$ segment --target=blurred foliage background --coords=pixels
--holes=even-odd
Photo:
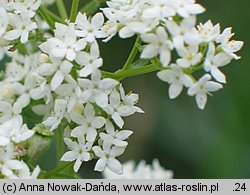
[[[245,43],[244,47],[240,54],[242,59],[231,64],[222,70],[227,76],[228,83],[223,90],[215,93],[213,97],[210,97],[205,111],[200,111],[197,107],[193,97],[189,97],[184,93],[176,100],[169,100],[167,91],[168,86],[157,78],[155,73],[125,80],[123,82],[127,91],[133,91],[140,94],[139,106],[147,112],[143,115],[138,115],[130,117],[126,122],[125,128],[134,130],[134,134],[129,141],[130,142],[126,152],[120,160],[123,162],[133,159],[137,162],[144,158],[150,164],[154,158],[158,158],[165,168],[173,170],[175,174],[175,178],[250,178],[250,103],[249,99],[250,95],[250,56],[247,55],[250,51],[249,43],[250,39],[250,23],[249,0],[208,0],[199,0],[198,2],[205,6],[207,10],[206,13],[198,17],[198,21],[205,22],[210,18],[214,24],[220,22],[223,29],[232,25],[233,30],[236,34],[235,39],[243,40]],[[133,39],[123,40],[116,38],[106,44],[101,44],[101,50],[105,65],[103,69],[113,71],[122,67],[133,45]],[[101,175],[93,171],[94,166],[94,162],[84,164],[80,174],[85,178],[99,178]],[[40,163],[43,168],[54,168],[53,160],[48,161],[48,159],[53,158],[55,151],[51,151],[42,158]],[[70,11],[71,1],[65,1]],[[82,5],[91,1],[81,0]]]

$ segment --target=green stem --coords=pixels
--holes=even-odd
[[[55,135],[56,151],[56,156],[57,162],[60,162],[61,157],[62,157],[65,152],[65,148],[64,139],[63,140],[64,136],[64,129],[65,125],[63,124],[61,124],[59,128],[57,130]]]
[[[102,3],[106,2],[108,0],[91,0],[90,2],[83,7],[80,11],[81,12],[88,14],[86,15],[91,15],[97,11],[95,10],[98,10]]]
[[[132,76],[137,76],[153,72],[160,70],[162,70],[161,69],[153,64],[152,64],[138,68],[136,68],[128,70],[122,70],[116,73],[113,73],[102,71],[102,75],[105,77],[107,77],[112,78],[117,80],[121,80],[125,78],[134,77]]]
[[[160,68],[162,68],[163,67],[159,59],[157,58],[159,57],[154,57],[151,61],[152,63]]]
[[[70,166],[72,166],[70,165],[74,163],[73,162],[71,163],[63,163],[56,168],[51,171],[48,173],[47,173],[45,177],[46,179],[51,178],[59,173],[60,173]]]
[[[42,5],[41,5],[38,11],[39,11],[40,14],[42,18],[46,21],[52,31],[53,30],[55,29],[55,24],[54,22],[49,15],[49,14],[46,8]]]
[[[138,35],[137,37],[132,50],[125,64],[122,69],[122,70],[126,70],[129,69],[130,66],[133,62],[138,52],[138,47],[141,43],[141,39]]]
[[[67,11],[64,4],[63,0],[56,0],[57,7],[60,15],[63,19],[67,19],[68,17]]]
[[[73,0],[71,9],[70,20],[72,22],[74,22],[77,16],[79,3],[79,0]]]

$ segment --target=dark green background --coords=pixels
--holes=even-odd
[[[250,101],[250,69],[249,58],[250,47],[247,45],[250,40],[250,21],[249,0],[200,0],[199,2],[207,8],[206,13],[198,17],[198,21],[204,22],[210,19],[215,23],[220,23],[223,29],[232,25],[233,30],[236,34],[235,39],[243,40],[245,44],[243,49],[240,53],[243,59],[232,63],[222,70],[227,76],[228,82],[224,89],[214,94],[214,96],[210,97],[205,111],[200,111],[197,107],[193,97],[189,97],[184,93],[176,100],[169,100],[167,91],[168,86],[157,78],[155,73],[134,78],[128,79],[123,82],[127,92],[131,90],[140,94],[140,100],[139,105],[145,110],[146,114],[133,116],[127,119],[125,128],[134,130],[134,134],[129,141],[130,143],[125,154],[119,159],[123,162],[133,159],[137,161],[144,159],[149,163],[155,158],[158,158],[164,167],[173,170],[175,174],[175,178],[250,178],[250,122],[249,117]],[[133,44],[133,39],[122,40],[116,38],[105,45],[101,44],[101,49],[105,64],[104,70],[115,70],[121,68],[125,61]],[[94,162],[83,166],[81,173],[85,178],[93,178],[101,176],[93,172]],[[43,161],[42,167],[48,165],[53,166],[47,159]],[[88,1],[82,0],[82,4]],[[69,9],[71,1],[67,1],[69,4]]]

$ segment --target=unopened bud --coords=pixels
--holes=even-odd
[[[41,64],[49,62],[49,56],[45,54],[41,53],[43,54],[40,54],[39,59],[39,61]]]

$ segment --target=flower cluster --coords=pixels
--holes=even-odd
[[[21,43],[26,43],[28,42],[29,34],[33,32],[38,28],[35,19],[36,12],[40,6],[41,4],[41,0],[1,0],[0,3],[0,46],[3,47],[1,46],[11,45],[11,41],[20,40]]]
[[[3,80],[0,83],[1,92],[0,99],[0,154],[0,178],[17,179],[17,178],[28,179],[33,179],[37,178],[40,171],[39,165],[38,167],[37,165],[32,174],[27,164],[23,160],[24,156],[26,156],[26,148],[27,142],[35,133],[35,131],[29,129],[27,125],[24,122],[22,114],[23,110],[29,105],[30,101],[30,97],[28,89],[26,83],[26,79],[28,74],[32,68],[33,59],[37,59],[37,56],[33,56],[25,57],[16,53],[8,53],[13,60],[6,64],[5,72]]]
[[[234,34],[231,32],[231,28],[227,28],[221,33],[219,24],[213,25],[210,20],[204,24],[199,24],[196,28],[196,15],[205,12],[204,8],[193,0],[147,0],[143,1],[135,0],[122,0],[120,1],[112,0],[107,2],[108,8],[101,9],[108,20],[102,29],[105,33],[107,38],[105,41],[109,40],[118,33],[121,38],[127,38],[138,35],[143,42],[141,57],[143,59],[151,59],[154,64],[159,66],[160,71],[157,75],[161,80],[170,84],[169,91],[169,95],[171,99],[178,97],[182,91],[184,87],[188,88],[188,95],[195,96],[199,109],[204,109],[207,101],[207,95],[222,88],[222,84],[226,83],[226,76],[221,72],[220,68],[230,63],[233,59],[237,60],[241,58],[234,54],[242,48],[244,42],[231,40]],[[193,75],[194,72],[201,69],[206,73],[197,81]],[[177,53],[179,57],[173,57],[172,53]],[[214,78],[215,81],[210,80]]]
[[[173,177],[173,172],[171,171],[166,170],[160,165],[158,160],[156,158],[151,165],[147,165],[145,161],[142,161],[136,166],[134,161],[129,161],[123,164],[124,169],[124,173],[122,175],[118,175],[106,169],[103,173],[104,178],[109,179],[172,179]]]
[[[65,143],[71,151],[65,153],[61,160],[70,162],[76,160],[74,170],[77,172],[83,162],[90,161],[95,157],[99,159],[94,170],[103,171],[106,166],[118,174],[122,174],[122,165],[115,159],[123,153],[127,145],[126,139],[133,133],[127,130],[118,130],[123,128],[124,124],[123,118],[138,112],[142,113],[143,111],[135,105],[139,99],[137,94],[130,93],[127,96],[122,86],[118,81],[108,78],[103,78],[99,69],[103,63],[96,40],[101,34],[100,30],[104,22],[104,18],[102,14],[98,14],[93,17],[90,22],[85,15],[79,13],[75,23],[70,23],[67,25],[56,23],[55,36],[40,45],[41,50],[44,52],[41,56],[41,61],[37,69],[37,74],[34,79],[36,80],[35,84],[40,86],[34,94],[39,95],[37,99],[45,98],[48,105],[49,103],[54,102],[53,114],[42,123],[52,131],[56,129],[66,120],[72,130],[67,138],[65,138]],[[42,87],[41,80],[46,86]]]

